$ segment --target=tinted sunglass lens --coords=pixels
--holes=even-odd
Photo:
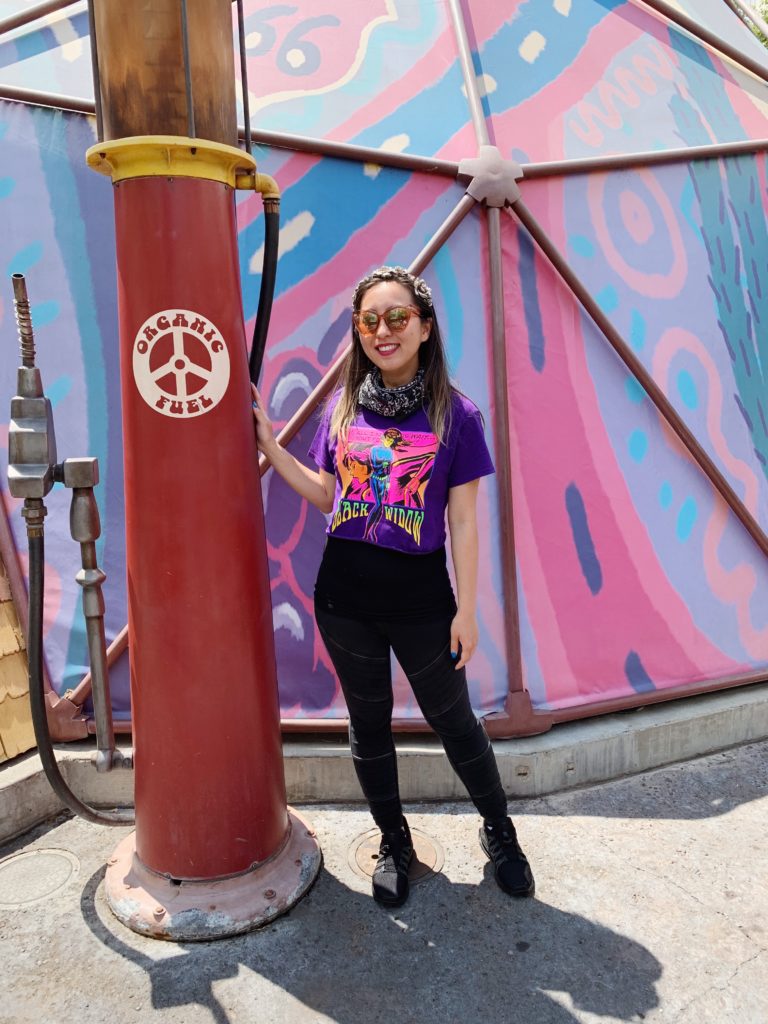
[[[401,331],[406,327],[410,317],[410,311],[401,307],[396,307],[387,311],[384,316],[385,321],[389,329],[396,331]]]
[[[377,329],[379,322],[379,318],[377,314],[373,313],[363,313],[358,317],[357,324],[359,331],[366,335],[374,334]]]

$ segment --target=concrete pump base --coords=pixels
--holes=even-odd
[[[176,941],[204,941],[236,935],[264,925],[290,910],[311,888],[321,867],[322,855],[314,830],[294,809],[288,808],[290,828],[288,839],[284,846],[273,858],[245,874],[224,879],[199,881],[174,881],[149,870],[139,860],[135,852],[135,831],[123,839],[108,862],[105,878],[105,891],[108,905],[116,917],[131,930],[148,937]]]

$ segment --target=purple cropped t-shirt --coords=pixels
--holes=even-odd
[[[361,407],[344,440],[330,436],[329,427],[335,401],[329,402],[308,453],[319,467],[337,478],[334,502],[326,533],[332,538],[364,542],[408,554],[428,554],[445,546],[445,516],[449,489],[495,472],[484,434],[482,418],[476,406],[464,396],[454,391],[449,427],[443,444],[439,443],[422,408],[398,422]]]

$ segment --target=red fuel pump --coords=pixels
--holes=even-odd
[[[257,173],[253,157],[236,146],[230,0],[147,0],[137,12],[116,0],[89,6],[99,142],[86,155],[91,167],[110,176],[114,184],[125,473],[125,502],[136,830],[119,845],[106,870],[106,898],[119,919],[140,933],[176,940],[208,939],[245,931],[286,911],[308,890],[320,869],[321,855],[313,829],[285,803],[268,566],[239,277],[235,207],[235,188],[254,188],[263,194],[268,228],[265,261],[276,260],[276,183]],[[53,483],[55,454],[38,372],[25,362],[17,411],[42,420],[40,430],[17,460],[19,481],[42,544],[43,496]],[[95,460],[69,460],[62,472],[76,490],[97,482]],[[257,377],[271,298],[263,288],[249,374]],[[94,525],[81,530],[90,560]],[[99,587],[104,574],[91,567],[88,586]],[[243,57],[242,5],[238,3],[241,51]],[[95,615],[101,594],[88,594]],[[273,264],[262,279],[274,281]]]
[[[237,259],[234,190],[238,182],[271,189],[271,180],[258,178],[252,157],[233,147],[192,138],[147,136],[100,143],[88,152],[90,166],[110,174],[114,182],[125,463],[125,494],[136,814],[136,834],[119,846],[106,874],[106,891],[112,910],[133,929],[170,938],[206,938],[251,928],[290,906],[310,885],[319,869],[319,850],[312,830],[285,804],[268,569]]]

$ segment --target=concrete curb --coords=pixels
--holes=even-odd
[[[493,743],[505,789],[512,798],[530,798],[591,785],[709,754],[731,747],[768,738],[768,685],[762,684],[674,701],[554,727],[548,734]],[[294,738],[284,744],[286,783],[289,803],[351,803],[361,799],[347,743],[341,739]],[[48,785],[36,754],[30,754],[0,768],[0,842],[5,842],[62,810],[62,805]],[[436,738],[402,739],[397,742],[401,794],[406,801],[467,799]],[[94,807],[129,806],[133,803],[133,771],[119,770],[100,776],[89,763],[93,745],[86,742],[58,747],[57,752],[64,778],[81,799]]]

